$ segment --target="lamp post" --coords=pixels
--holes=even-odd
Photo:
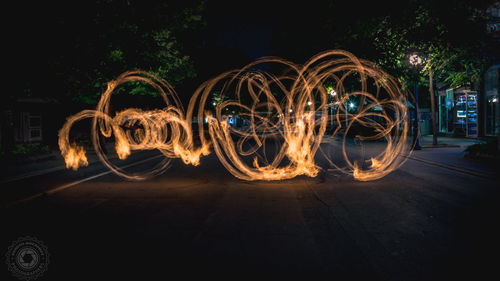
[[[330,106],[330,111],[331,125],[333,129],[333,106]],[[332,88],[329,93],[332,98],[334,98],[337,94],[337,92]]]
[[[345,108],[345,123],[346,129],[347,131],[348,123],[348,110],[347,101],[344,106]]]
[[[413,127],[413,141],[415,145],[414,148],[416,150],[420,150],[421,148],[420,139],[419,137],[420,133],[420,129],[418,111],[418,78],[415,83],[415,115]],[[422,58],[416,53],[409,55],[409,63],[418,70],[419,67],[422,63]]]

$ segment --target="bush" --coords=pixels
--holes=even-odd
[[[475,144],[470,146],[465,149],[466,155],[468,157],[472,158],[499,159],[500,157],[500,152],[497,145],[497,141],[496,139],[492,141],[488,141],[487,143]]]
[[[16,144],[13,149],[12,152],[13,155],[29,155],[42,153],[46,153],[50,151],[48,145],[43,145],[32,143],[29,143],[25,144]]]

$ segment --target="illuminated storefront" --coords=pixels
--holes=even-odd
[[[439,133],[449,136],[475,137],[482,136],[498,136],[499,130],[499,97],[500,65],[494,65],[487,70],[484,77],[484,92],[479,93],[464,87],[456,89],[449,89],[439,92],[438,103],[438,115],[437,124]]]
[[[478,96],[476,91],[472,91],[465,88],[460,88],[458,89],[449,89],[441,93],[438,100],[439,115],[438,124],[439,132],[455,136],[478,137],[478,107],[477,100]]]

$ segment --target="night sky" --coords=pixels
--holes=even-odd
[[[207,22],[207,27],[199,32],[199,39],[211,44],[236,49],[253,59],[263,56],[278,55],[286,52],[273,47],[273,45],[301,44],[305,41],[312,41],[311,45],[324,36],[322,26],[318,19],[330,18],[333,23],[340,25],[347,24],[352,21],[382,14],[388,14],[397,12],[402,4],[387,4],[392,1],[378,1],[374,3],[359,3],[351,1],[268,1],[256,0],[254,1],[207,1],[204,15]],[[86,12],[92,8],[92,4],[81,4],[89,1],[53,1],[47,2],[30,1],[10,4],[4,10],[15,15],[4,24],[6,34],[13,40],[8,44],[15,50],[20,48],[24,50],[33,49],[33,43],[41,51],[48,51],[57,44],[61,44],[70,33],[85,28],[83,19]],[[60,18],[75,18],[73,22],[64,26],[58,25]]]
[[[207,1],[204,16],[206,26],[192,33],[180,35],[179,40],[183,44],[184,52],[192,58],[197,72],[197,78],[189,83],[196,84],[206,80],[221,72],[240,67],[260,57],[267,56],[277,56],[302,64],[308,59],[322,51],[335,48],[340,42],[346,28],[356,21],[367,21],[379,16],[399,14],[407,8],[409,1],[400,1],[394,4],[389,1],[375,1],[368,3],[362,3],[355,1],[256,1]],[[14,74],[15,85],[42,85],[45,90],[50,89],[53,75],[56,70],[47,66],[57,63],[71,65],[72,58],[78,58],[79,53],[71,53],[68,43],[75,33],[91,33],[86,24],[88,11],[93,9],[94,1],[36,2],[30,3],[20,2],[4,8],[4,12],[14,15],[7,20],[3,18],[8,58],[9,68]],[[353,45],[343,47],[360,57],[369,52],[367,48],[369,42],[360,41]],[[459,16],[448,12],[450,4],[443,0],[439,7],[451,22],[456,22],[456,32],[460,33]],[[80,44],[97,44],[83,40]],[[64,24],[60,24],[62,19],[66,20]],[[106,44],[105,38],[101,44]],[[178,2],[172,1],[172,5]]]

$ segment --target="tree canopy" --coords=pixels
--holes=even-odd
[[[26,68],[21,69],[28,74],[21,79],[20,84],[27,95],[36,95],[51,96],[64,101],[69,100],[91,104],[96,102],[106,82],[116,77],[122,72],[133,69],[140,69],[148,71],[166,79],[175,86],[187,78],[194,77],[196,73],[191,57],[184,52],[186,38],[205,24],[203,17],[204,1],[163,2],[157,1],[122,0],[102,0],[100,1],[67,1],[67,3],[38,3],[40,10],[32,6],[21,15],[22,28],[19,32],[24,34],[17,40],[17,46],[23,50],[21,60]],[[137,85],[130,94],[144,94],[149,93],[147,88]]]
[[[374,1],[361,4],[357,2],[322,0],[309,3],[256,1],[242,5],[199,0],[177,1],[100,0],[94,1],[39,2],[20,8],[14,24],[21,27],[14,30],[9,43],[16,51],[16,64],[13,69],[17,76],[16,85],[21,86],[27,95],[53,96],[59,99],[94,103],[106,82],[127,70],[140,69],[155,73],[177,87],[200,72],[213,74],[220,70],[225,71],[234,66],[230,62],[246,60],[238,48],[242,45],[254,46],[257,39],[270,41],[264,55],[275,55],[301,63],[321,51],[329,49],[345,49],[359,57],[373,61],[397,78],[405,85],[418,79],[425,83],[425,70],[416,77],[407,63],[409,53],[418,51],[427,58],[427,70],[432,67],[437,78],[453,87],[477,83],[494,54],[498,54],[497,45],[488,44],[484,12],[491,0],[464,0],[436,1],[430,0]],[[257,24],[264,35],[245,39],[235,48],[226,45],[227,41],[237,41],[231,36],[220,30],[234,24],[237,19],[240,28],[247,29]],[[130,94],[147,94],[149,90],[137,84]],[[212,26],[211,32],[200,32],[204,26]],[[203,46],[193,46],[201,41]],[[214,46],[219,52],[210,51]]]
[[[471,85],[480,81],[481,75],[496,52],[487,43],[486,22],[487,18],[484,12],[491,1],[474,1],[457,0],[453,1],[401,1],[400,5],[405,5],[398,12],[382,13],[372,17],[354,20],[346,29],[343,35],[335,41],[336,48],[363,43],[362,48],[357,48],[362,54],[367,56],[400,80],[404,84],[417,79],[423,80],[424,73],[431,68],[440,79],[453,87]],[[408,62],[408,55],[417,51],[424,59],[425,66],[417,77]]]

